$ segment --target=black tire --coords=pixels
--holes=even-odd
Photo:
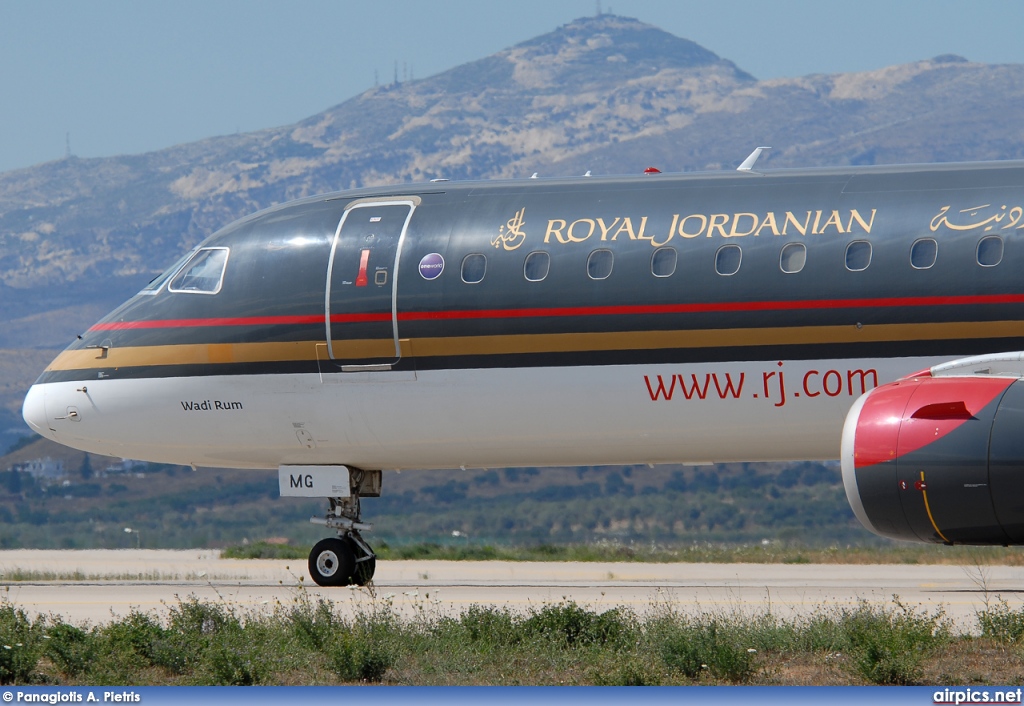
[[[353,583],[360,586],[365,586],[371,581],[375,572],[375,557],[371,557],[365,561],[356,563],[353,579]]]
[[[326,538],[317,543],[313,548],[308,558],[308,568],[312,579],[318,586],[344,586],[352,583],[355,565],[355,554],[350,543],[339,538]]]
[[[361,586],[367,585],[372,579],[375,572],[375,566],[376,562],[375,557],[371,557],[365,561],[354,562],[354,567],[352,583]],[[349,544],[354,557],[361,557],[362,551],[351,538],[345,538]]]

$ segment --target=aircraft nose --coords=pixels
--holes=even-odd
[[[23,418],[30,428],[38,434],[53,439],[53,433],[48,423],[44,400],[44,390],[37,385],[33,385],[27,394],[23,404],[22,414]]]

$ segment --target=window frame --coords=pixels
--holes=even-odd
[[[607,248],[597,248],[588,255],[587,264],[587,275],[590,280],[595,281],[602,281],[608,279],[611,275],[614,269],[614,252]],[[602,254],[607,253],[610,263],[607,273],[602,277],[595,277],[591,272],[591,262],[598,253]]]
[[[230,248],[225,246],[211,246],[207,247],[198,248],[193,254],[168,281],[167,286],[169,292],[177,294],[210,295],[215,295],[219,293],[222,288],[227,266],[230,258]],[[187,271],[191,263],[199,257],[205,252],[209,252],[222,249],[225,253],[224,261],[221,267],[219,275],[215,289],[211,290],[185,289],[177,289],[173,287],[174,281],[180,276]]]
[[[844,251],[844,266],[847,271],[852,272],[862,272],[867,270],[870,266],[873,259],[873,246],[871,242],[867,240],[860,239],[851,241],[848,243]],[[863,267],[855,269],[849,266],[849,258],[850,250],[853,246],[860,244],[865,244],[868,249],[868,256],[866,264]]]
[[[524,259],[523,272],[524,279],[529,282],[541,282],[547,279],[550,273],[551,258],[549,252],[544,250],[536,250],[527,254],[526,258]],[[542,277],[536,279],[532,279],[527,276],[527,265],[531,258],[538,255],[543,255],[546,262],[546,266]]]
[[[976,246],[976,261],[979,266],[989,268],[1000,265],[1005,256],[1005,241],[999,234],[991,234],[981,237]],[[981,247],[983,242],[994,240],[999,242],[1000,246],[999,257],[994,263],[990,264],[981,263],[980,254]]]
[[[738,245],[729,243],[722,245],[716,250],[714,267],[717,275],[726,277],[733,276],[739,272],[742,266],[743,256],[742,248]],[[725,273],[719,270],[719,256],[727,249],[736,249],[739,253],[739,258],[735,270],[729,273]]]
[[[938,243],[936,239],[928,237],[917,238],[912,244],[909,255],[910,255],[910,264],[913,269],[918,270],[924,270],[931,269],[937,263]],[[926,266],[919,266],[914,264],[914,250],[919,244],[925,242],[931,242],[934,247],[933,256],[930,263]]]
[[[783,245],[780,251],[779,260],[779,269],[785,274],[796,274],[801,272],[806,267],[807,255],[807,249],[805,244],[801,242],[791,242]],[[787,249],[795,248],[799,247],[803,253],[803,260],[799,268],[794,270],[788,270],[783,267],[783,259]]]
[[[486,276],[487,270],[487,258],[485,253],[468,253],[463,259],[460,268],[460,277],[463,283],[470,284],[478,284],[482,282]],[[477,256],[483,259],[484,266],[480,279],[473,281],[465,280],[465,272],[466,262],[469,258]]]
[[[664,246],[656,249],[652,255],[650,266],[652,276],[659,278],[665,278],[672,277],[678,269],[678,252],[674,247],[668,246]],[[666,274],[659,274],[655,272],[654,265],[655,259],[659,253],[665,252],[668,251],[673,252],[673,254],[671,271]]]

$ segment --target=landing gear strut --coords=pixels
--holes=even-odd
[[[309,573],[316,584],[322,586],[365,585],[371,581],[375,572],[376,556],[372,549],[361,536],[360,531],[370,531],[372,525],[361,522],[360,496],[376,497],[380,494],[381,472],[350,469],[351,494],[347,497],[329,497],[330,508],[324,517],[312,517],[310,522],[338,530],[337,537],[323,539],[313,547],[308,560]]]

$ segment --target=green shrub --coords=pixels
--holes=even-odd
[[[812,616],[804,623],[800,624],[793,649],[815,653],[831,653],[847,651],[851,648],[850,640],[841,618],[835,616],[819,613]]]
[[[382,682],[387,671],[397,662],[395,646],[389,642],[371,639],[361,644],[356,653],[355,666],[359,679],[369,682]]]
[[[208,654],[214,648],[216,636],[228,631],[236,632],[242,629],[236,617],[219,605],[199,601],[195,596],[180,601],[169,609],[168,627],[164,634],[164,639],[153,646],[153,663],[179,674],[184,674],[202,670],[204,665],[224,680],[217,683],[232,683],[233,659],[225,654],[216,658],[216,664],[208,661],[212,659]]]
[[[169,629],[178,633],[192,637],[208,636],[221,631],[228,625],[232,623],[237,623],[237,619],[220,605],[206,602],[200,602],[194,595],[185,600],[179,600],[178,606],[172,606],[169,611]]]
[[[102,626],[86,629],[58,621],[48,630],[45,654],[63,675],[84,681],[108,685],[130,684],[137,681],[139,672],[154,665],[161,664],[161,656],[174,648],[168,645],[164,629],[149,615],[134,611],[127,616]]]
[[[16,608],[4,599],[0,604],[0,684],[31,683],[37,676],[35,670],[42,652],[41,639],[41,623],[33,624],[23,610]]]
[[[385,637],[368,632],[344,630],[336,633],[332,642],[326,651],[330,668],[343,681],[352,682],[356,681],[375,682],[382,681],[386,673],[397,661],[397,651],[395,645]]]
[[[154,653],[165,637],[165,631],[152,616],[134,610],[126,617],[110,623],[100,629],[101,636],[108,642],[112,656],[120,660],[140,661],[150,666],[154,661]]]
[[[336,634],[340,631],[350,630],[349,626],[335,614],[333,603],[320,597],[314,605],[306,597],[303,593],[296,605],[288,610],[286,620],[291,625],[293,633],[300,644],[316,651],[321,651],[331,644]]]
[[[561,681],[616,685],[649,685],[689,681],[750,683],[763,662],[780,655],[843,652],[842,664],[874,684],[906,684],[921,681],[923,660],[952,636],[941,611],[931,614],[899,603],[882,609],[865,603],[854,609],[822,611],[808,619],[783,620],[770,613],[756,616],[709,614],[690,616],[679,611],[671,600],[657,603],[642,616],[622,607],[601,612],[566,601],[518,612],[506,607],[472,606],[453,617],[432,609],[432,602],[415,602],[412,619],[396,613],[390,598],[356,601],[354,618],[338,614],[332,601],[311,599],[301,590],[291,604],[249,612],[223,602],[202,602],[192,596],[169,608],[167,628],[152,615],[136,612],[95,627],[70,625],[59,619],[32,619],[0,600],[0,678],[7,683],[56,682],[118,684],[180,683],[236,685],[265,684],[286,681],[369,683],[388,681],[420,683],[551,683]],[[1004,601],[978,615],[985,636],[1009,643],[1024,642],[1024,611],[1012,611]]]
[[[485,606],[472,605],[458,617],[458,625],[471,642],[478,643],[488,647],[499,648],[518,644],[522,639],[522,631],[518,629],[518,620],[505,608],[500,609],[493,606]]]
[[[878,609],[864,604],[855,611],[842,614],[841,622],[849,640],[856,670],[862,677],[875,684],[906,685],[918,683],[922,675],[921,663],[929,650],[949,637],[948,629],[943,623],[944,614],[941,610],[933,614],[919,613],[899,601],[897,596],[894,609]]]
[[[598,686],[658,686],[661,682],[661,676],[653,666],[636,657],[632,657],[622,660],[617,660],[611,668],[595,671],[592,675],[593,683]]]
[[[177,612],[172,609],[168,633],[181,658],[173,665],[183,673],[190,674],[202,684],[244,686],[270,683],[273,667],[280,655],[280,646],[276,643],[283,626],[267,625],[274,620],[271,615],[253,619],[245,623],[232,611],[220,605],[204,603],[191,599],[179,604]]]
[[[995,607],[986,609],[978,613],[978,618],[983,636],[1003,642],[1012,644],[1021,642],[1024,637],[1024,610],[1011,610],[1006,600],[1001,598]]]
[[[82,629],[59,621],[47,631],[46,655],[62,673],[72,677],[77,677],[85,673],[89,666],[95,660],[96,644],[89,633]]]
[[[526,634],[543,636],[552,641],[570,647],[595,644],[600,645],[610,644],[614,646],[622,641],[632,628],[626,625],[626,619],[630,619],[621,608],[612,609],[601,614],[582,608],[571,600],[555,605],[549,605],[537,610],[523,623],[522,628]]]
[[[212,678],[208,683],[216,685],[247,686],[267,683],[268,669],[258,646],[247,639],[243,632],[218,640],[207,653],[207,669]]]
[[[653,631],[652,637],[662,662],[669,670],[683,675],[691,679],[697,679],[706,673],[716,678],[736,683],[748,682],[754,672],[752,648],[745,644],[735,629],[723,624],[718,619],[712,618],[705,622],[687,623],[680,620],[662,621]]]

